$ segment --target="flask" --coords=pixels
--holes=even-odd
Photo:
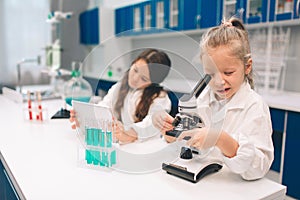
[[[64,99],[66,103],[72,106],[72,100],[75,100],[85,102],[89,102],[92,95],[92,88],[90,84],[84,79],[83,79],[81,70],[82,68],[82,63],[78,62],[72,62],[72,68],[71,79],[65,83],[64,88]]]

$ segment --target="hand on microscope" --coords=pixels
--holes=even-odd
[[[228,146],[236,146],[236,142],[235,144],[232,139],[228,139],[228,134],[225,133],[222,129],[218,128],[207,127],[203,127],[201,128],[195,128],[190,130],[184,131],[179,135],[178,140],[183,140],[181,139],[189,138],[187,141],[186,145],[189,146],[193,147],[200,150],[206,150],[212,147],[216,146],[222,151],[224,155],[228,155],[228,157],[233,153],[228,150]]]
[[[166,131],[169,131],[173,129],[174,128],[173,124],[174,118],[165,111],[159,111],[155,113],[154,113],[152,117],[152,122],[155,127],[159,130],[167,142],[171,143],[172,142],[176,141],[176,138],[171,136],[166,135]]]
[[[184,131],[179,135],[178,140],[182,140],[186,138],[189,138],[186,143],[187,146],[190,146],[200,150],[204,148],[204,145],[206,142],[208,130],[208,128],[204,127],[202,128],[195,128],[190,130]]]

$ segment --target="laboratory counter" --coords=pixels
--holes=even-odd
[[[228,199],[232,200],[249,199],[285,199],[286,187],[280,184],[274,182],[266,178],[254,181],[245,181],[238,175],[231,173],[225,166],[217,173],[205,177],[195,184],[173,176],[169,175],[163,170],[158,170],[152,173],[137,174],[125,173],[114,170],[90,169],[78,165],[78,146],[80,143],[75,130],[71,129],[68,119],[57,119],[40,122],[32,122],[24,119],[23,111],[27,104],[17,104],[2,95],[0,97],[0,119],[1,123],[0,140],[1,161],[13,187],[21,199],[104,199],[213,199]],[[48,109],[48,115],[51,116],[64,105],[62,100],[49,100],[42,102],[43,108]],[[128,144],[134,148],[134,144]],[[146,141],[143,145],[147,145]]]
[[[300,112],[300,94],[295,92],[281,91],[277,91],[279,92],[269,93],[262,93],[261,95],[266,102],[269,106],[269,107],[278,109],[296,112]]]

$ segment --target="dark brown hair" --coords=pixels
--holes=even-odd
[[[150,85],[143,89],[143,93],[142,94],[141,99],[136,108],[134,119],[135,122],[139,122],[143,120],[145,118],[154,99],[158,97],[163,89],[159,84],[155,83],[151,83]],[[167,54],[161,51],[159,51],[155,49],[147,49],[141,53],[132,63],[131,65],[132,65],[136,62],[141,59],[145,61],[148,65],[154,63],[159,64],[166,69],[166,65],[168,71],[171,66],[171,62]],[[114,110],[116,114],[117,119],[121,121],[121,111],[123,107],[124,103],[124,100],[130,88],[128,84],[129,69],[124,75],[122,79],[120,88],[118,98],[114,106]],[[166,72],[161,79],[164,79],[167,75],[167,73]]]

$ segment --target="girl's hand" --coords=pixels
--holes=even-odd
[[[137,139],[137,133],[132,129],[125,131],[123,124],[119,121],[115,121],[114,126],[114,139],[119,141],[121,144],[125,144],[133,142]]]
[[[181,140],[185,138],[191,138],[186,142],[187,146],[191,146],[196,148],[198,149],[202,149],[207,135],[207,128],[203,127],[205,128],[197,128],[190,130],[184,131],[179,135],[178,140]]]
[[[72,129],[76,129],[76,127],[79,127],[79,123],[76,117],[76,112],[74,110],[70,110],[70,116],[69,120],[71,123],[71,127]]]
[[[235,156],[239,147],[239,146],[238,142],[227,133],[222,130],[211,128],[203,127],[205,128],[197,128],[190,130],[182,132],[178,139],[181,140],[185,137],[190,137],[192,138],[187,141],[187,145],[190,146],[194,147],[200,150],[204,150],[210,148],[214,146],[217,146],[225,156],[231,158]]]
[[[160,130],[161,133],[164,137],[167,142],[172,142],[176,141],[176,138],[171,136],[166,135],[166,131],[174,130],[172,129],[174,128],[172,124],[172,123],[174,120],[175,119],[166,112],[164,111],[160,111],[155,113],[154,113],[152,117],[152,122],[155,127]]]
[[[115,137],[119,136],[120,135],[124,132],[124,127],[122,123],[123,122],[118,121],[114,121],[113,127],[114,129],[114,133]]]
[[[160,132],[164,133],[165,132],[173,129],[174,128],[172,124],[172,123],[174,120],[175,119],[166,112],[164,111],[158,111],[152,115],[152,122],[154,126],[155,127],[160,130]]]

